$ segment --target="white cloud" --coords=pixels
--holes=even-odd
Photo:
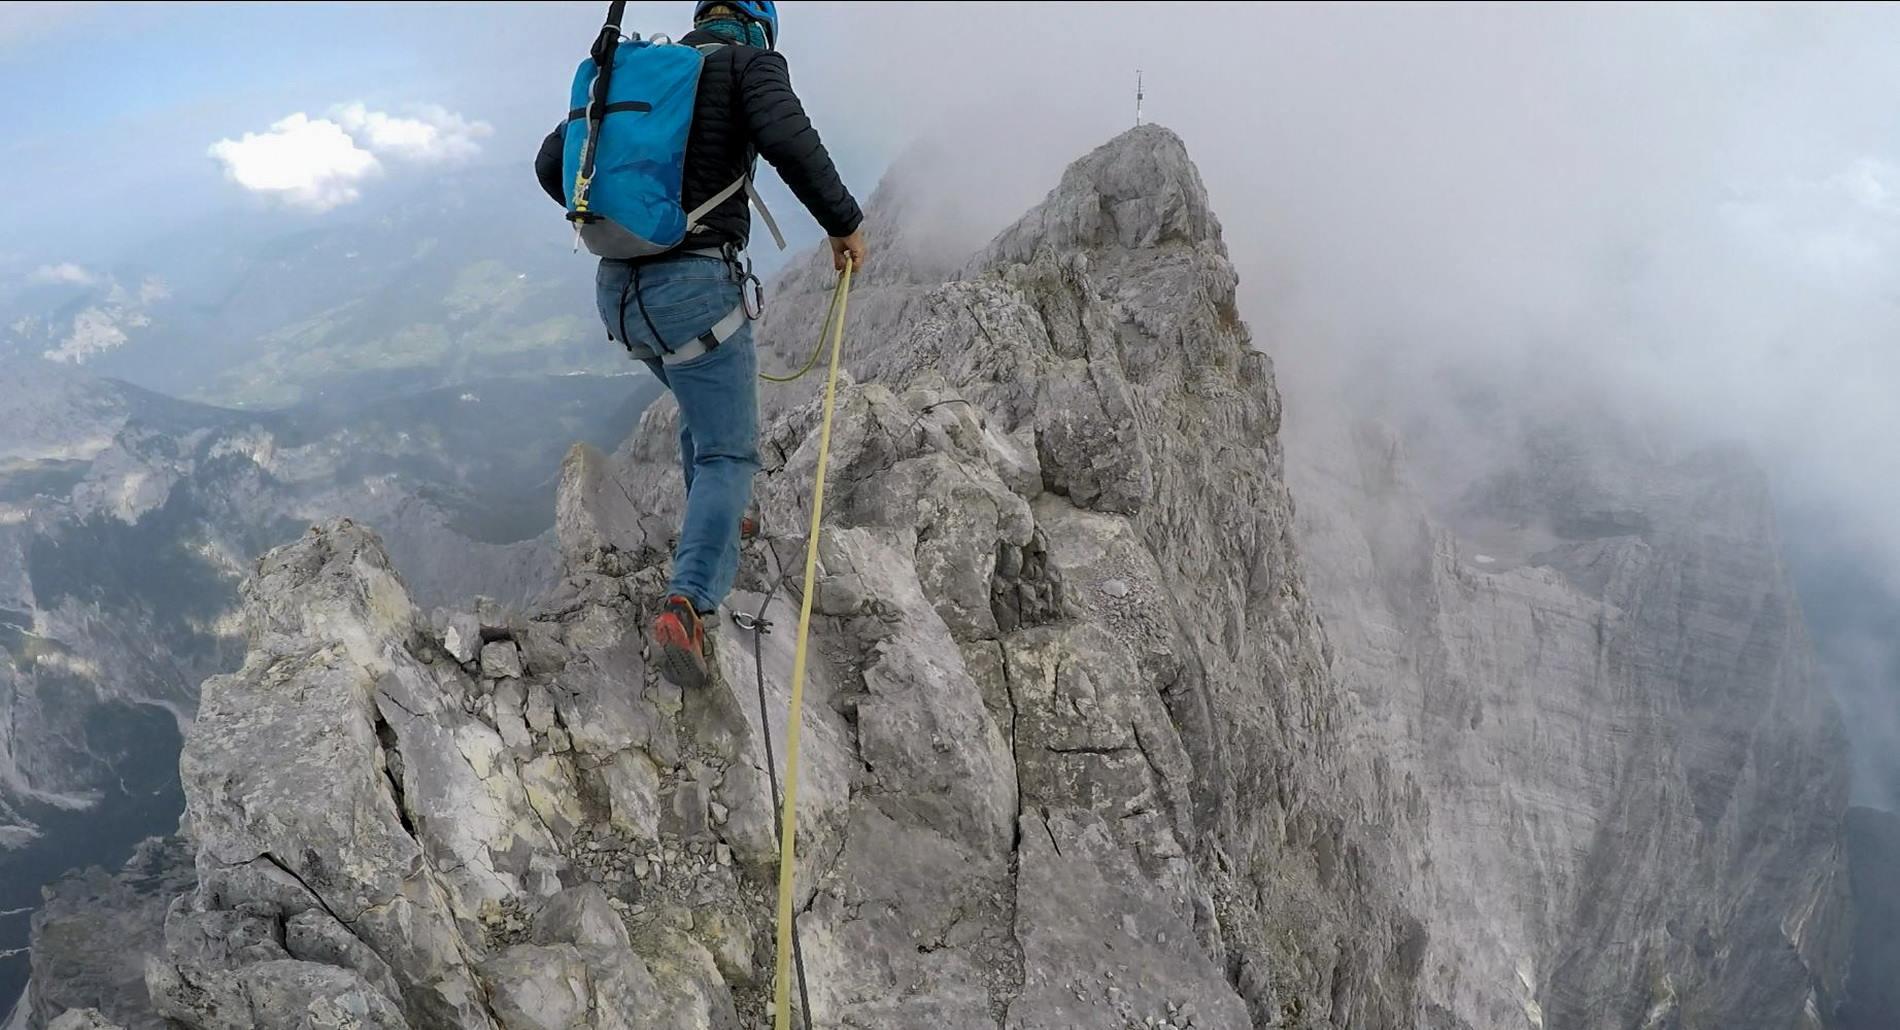
[[[208,153],[223,164],[228,178],[247,189],[278,197],[289,203],[315,211],[323,211],[359,198],[358,183],[382,169],[375,155],[362,147],[336,122],[312,119],[300,112],[276,122],[266,133],[247,133],[239,140],[223,139],[212,145]]]
[[[210,154],[224,165],[227,175],[241,186],[314,211],[323,211],[359,199],[361,182],[385,170],[382,158],[413,164],[441,164],[467,160],[480,152],[479,140],[494,133],[489,123],[471,120],[437,105],[417,105],[407,117],[370,109],[360,101],[334,107],[328,118],[312,118],[301,111],[275,123],[266,133],[247,133],[239,140],[224,139],[210,147]]]
[[[56,264],[41,265],[31,273],[30,280],[36,283],[49,283],[89,285],[96,281],[96,277],[84,267],[72,262],[63,262]]]
[[[71,333],[58,347],[44,351],[43,356],[52,361],[85,364],[89,359],[122,346],[128,342],[128,336],[111,313],[99,308],[87,308],[74,318]]]
[[[1834,177],[1832,183],[1862,207],[1885,214],[1900,214],[1900,170],[1891,164],[1874,157],[1864,157],[1855,161],[1845,170]]]
[[[438,105],[422,105],[413,109],[415,117],[402,117],[368,109],[361,101],[334,108],[334,115],[340,125],[366,147],[377,154],[419,163],[445,162],[469,159],[479,153],[480,147],[476,141],[492,134],[492,126],[482,121],[471,121]]]

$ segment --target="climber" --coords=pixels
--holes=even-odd
[[[596,276],[598,309],[610,337],[631,350],[676,397],[681,415],[680,450],[687,499],[666,598],[649,631],[654,655],[664,676],[683,687],[701,687],[709,677],[709,645],[703,624],[726,598],[737,572],[741,531],[758,465],[757,363],[749,320],[732,314],[755,315],[745,301],[750,274],[741,258],[750,234],[750,175],[757,156],[763,154],[828,235],[836,268],[862,265],[867,255],[860,208],[838,173],[791,85],[786,60],[776,49],[780,23],[772,0],[701,0],[695,5],[693,30],[679,41],[704,53],[687,134],[679,206],[691,211],[726,194],[697,219],[677,246],[658,255],[629,259],[603,257]],[[563,164],[569,133],[587,122],[571,117],[546,138],[536,159],[536,174],[544,190],[559,203],[570,204]],[[618,4],[609,15],[608,34],[617,33]]]

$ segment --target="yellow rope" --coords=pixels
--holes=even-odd
[[[820,441],[811,506],[811,516],[791,685],[786,736],[786,768],[781,827],[774,1021],[776,1030],[791,1030],[792,942],[794,904],[795,824],[803,693],[823,502],[837,381],[852,270],[848,258],[834,295],[835,323],[827,324],[832,330],[830,367],[823,400]]]
[[[776,376],[768,373],[760,372],[760,379],[774,383],[789,383],[801,378],[812,370],[823,351],[826,333],[839,313],[842,292],[834,290],[825,321],[815,343],[814,348],[804,365],[798,371],[786,376]],[[840,285],[845,281],[841,279]]]

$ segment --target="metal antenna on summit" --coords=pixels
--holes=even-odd
[[[1142,107],[1144,96],[1142,81],[1142,71],[1137,68],[1137,84],[1135,114],[1135,124],[1138,128],[1142,123]]]

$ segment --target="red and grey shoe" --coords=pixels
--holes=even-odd
[[[710,679],[704,625],[692,602],[683,596],[675,595],[667,599],[660,614],[653,621],[650,634],[654,659],[662,676],[682,688],[698,689],[707,685]]]
[[[757,520],[750,516],[745,516],[741,518],[740,529],[740,538],[745,541],[757,538],[759,526]]]

